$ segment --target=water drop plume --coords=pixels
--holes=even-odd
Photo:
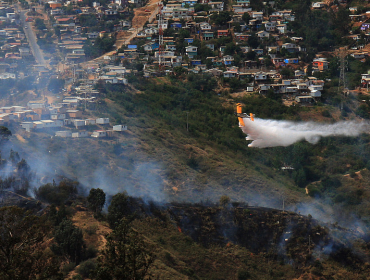
[[[367,121],[343,121],[331,124],[327,124],[312,122],[299,122],[263,119],[255,118],[255,121],[245,118],[244,120],[245,126],[242,128],[243,132],[247,134],[246,140],[251,140],[252,142],[247,146],[252,147],[263,148],[281,146],[288,146],[302,140],[306,140],[310,143],[315,144],[319,141],[321,137],[336,136],[349,136],[354,137],[364,133],[370,132],[370,123]]]

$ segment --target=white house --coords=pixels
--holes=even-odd
[[[202,31],[211,31],[212,27],[209,23],[205,22],[201,22],[200,24],[199,22],[199,26]]]
[[[310,96],[315,97],[321,97],[321,91],[317,90],[311,90],[310,95]]]
[[[68,131],[57,131],[55,135],[56,136],[65,138],[70,137],[72,137],[72,132],[67,130]]]
[[[72,135],[73,138],[79,138],[88,137],[88,132],[86,131],[80,131],[76,132],[73,132]]]
[[[127,130],[127,126],[125,125],[116,125],[114,126],[113,127],[113,131],[126,131]]]
[[[33,127],[36,129],[40,129],[44,128],[44,123],[40,121],[37,121],[33,122]]]
[[[98,138],[102,138],[107,136],[107,135],[106,131],[102,130],[97,130],[93,132],[91,136],[91,137]]]
[[[278,24],[277,26],[276,24],[276,29],[279,33],[283,34],[287,32],[287,25],[285,24]]]
[[[73,121],[74,125],[76,128],[85,126],[86,125],[85,120],[75,119]]]
[[[256,20],[263,20],[263,12],[253,12],[252,14],[252,18]]]
[[[28,132],[30,132],[33,127],[33,122],[22,122],[21,125],[22,129],[23,128]]]
[[[94,119],[86,119],[85,121],[85,125],[92,125],[96,124],[96,120]]]
[[[97,118],[96,120],[96,124],[109,124],[109,118]]]
[[[268,79],[268,75],[266,73],[260,72],[258,73],[256,73],[254,78],[255,78],[256,81],[262,80],[266,80]]]
[[[324,8],[326,4],[324,3],[326,2],[315,2],[313,3],[312,4],[312,8],[315,9],[320,9]]]
[[[263,31],[259,31],[258,33],[257,31],[257,36],[260,38],[269,38],[270,34],[269,32]]]
[[[267,22],[266,21],[265,26],[266,31],[271,32],[271,31],[275,31],[276,27],[276,22]]]
[[[43,127],[46,128],[51,128],[55,127],[55,124],[53,120],[41,120],[42,124],[43,122]]]

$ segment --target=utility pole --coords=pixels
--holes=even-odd
[[[348,63],[346,59],[347,53],[347,47],[339,48],[340,71],[339,81],[338,88],[338,92],[340,92],[341,88],[342,85],[343,87],[343,91],[342,93],[346,96],[348,92],[348,88],[345,74],[346,70],[347,66],[348,68]],[[341,106],[343,107],[343,103]]]
[[[187,132],[189,132],[189,127],[188,118],[189,112],[185,112],[187,113]]]
[[[158,41],[159,45],[159,67],[159,72],[162,72],[164,69],[163,52],[164,52],[163,33],[163,20],[162,9],[163,7],[161,2],[158,4],[159,8],[159,16],[158,21],[159,37]]]

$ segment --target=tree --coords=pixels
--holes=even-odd
[[[14,165],[19,162],[20,158],[18,152],[15,152],[15,151],[11,149],[10,152],[9,160],[10,160],[13,165]]]
[[[33,216],[31,212],[13,206],[0,208],[0,279],[4,280],[49,279],[62,279],[59,269],[59,265],[56,258],[52,255],[48,255],[45,251],[46,246],[43,243],[50,229],[49,225],[45,221],[42,217]]]
[[[20,176],[24,178],[27,178],[31,170],[29,165],[28,164],[25,159],[21,158],[23,159],[17,163],[16,166],[17,171]]]
[[[217,25],[223,26],[226,25],[227,22],[231,20],[231,17],[230,12],[226,11],[224,11],[217,13],[213,13],[210,18],[212,22],[216,24]]]
[[[180,77],[187,73],[187,69],[180,66],[177,66],[173,68],[173,72],[176,77]]]
[[[221,206],[225,206],[230,203],[230,197],[229,197],[225,195],[223,195],[222,197],[221,195],[219,202]]]
[[[126,216],[130,216],[132,215],[132,211],[130,209],[130,199],[127,194],[128,193],[118,193],[112,197],[111,203],[108,208],[108,214],[107,219],[110,226],[110,227],[114,229],[119,222]]]
[[[47,29],[46,25],[45,24],[43,19],[37,18],[36,17],[34,24],[37,29],[42,30]]]
[[[55,231],[54,238],[57,244],[53,244],[52,251],[57,254],[68,257],[71,261],[76,263],[76,264],[80,263],[83,259],[85,251],[85,245],[82,232],[78,227],[74,226],[72,221],[65,219],[60,224]]]
[[[251,17],[248,12],[245,12],[242,17],[242,20],[248,25],[251,18]]]
[[[147,279],[148,271],[155,258],[152,248],[147,244],[139,233],[132,229],[128,220],[123,218],[120,223],[112,233],[107,238],[107,243],[101,257],[99,258],[97,267],[93,273],[93,279],[100,280],[114,280],[125,279],[136,280]]]
[[[90,191],[89,195],[87,198],[89,205],[89,206],[95,213],[96,214],[100,214],[105,203],[106,197],[106,193],[105,195],[104,191],[99,188],[95,189],[96,188],[92,188]]]
[[[286,67],[284,68],[280,71],[280,75],[281,74],[283,78],[288,78],[293,76],[294,74],[293,70],[289,68]]]
[[[49,91],[51,91],[55,93],[59,93],[61,91],[65,84],[65,80],[64,79],[52,78],[51,78],[49,82],[47,87]]]
[[[45,201],[49,203],[53,203],[57,205],[61,205],[63,203],[67,200],[74,197],[78,193],[77,188],[77,187],[79,183],[71,180],[64,179],[57,185],[49,183],[46,184],[41,186],[37,189],[34,190],[36,197],[40,200]]]
[[[12,134],[10,130],[6,127],[4,126],[0,126],[0,144],[3,144],[8,141],[10,136],[12,136]]]
[[[253,34],[248,38],[248,42],[249,46],[251,46],[253,48],[257,48],[259,45],[259,41],[258,37],[254,34]]]

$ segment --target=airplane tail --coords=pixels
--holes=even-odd
[[[237,103],[237,114],[242,114],[242,107],[241,103]]]
[[[243,127],[245,126],[243,119],[244,118],[238,117],[239,123],[240,126]]]

